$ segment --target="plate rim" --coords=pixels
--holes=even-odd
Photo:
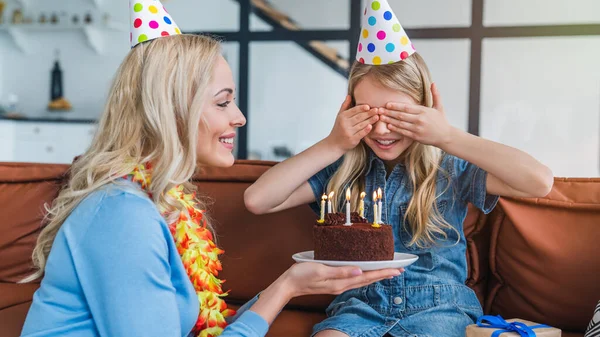
[[[369,261],[353,261],[331,260],[315,260],[314,257],[314,250],[309,250],[307,251],[298,252],[292,255],[292,259],[296,260],[296,258],[304,260],[308,260],[312,262],[324,264],[331,263],[358,264],[364,265],[385,264],[404,261],[410,261],[414,259],[413,263],[420,258],[419,256],[414,254],[398,252],[394,252],[394,254],[401,254],[406,255],[411,257],[405,259],[399,260],[394,259],[394,260]],[[313,253],[313,258],[306,258],[299,255],[305,254],[308,253]]]

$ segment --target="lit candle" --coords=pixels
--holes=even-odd
[[[366,193],[365,192],[361,192],[360,196],[359,209],[359,216],[364,218],[364,199],[366,195]]]
[[[381,188],[378,188],[377,192],[378,204],[378,212],[379,210],[378,218],[378,222],[376,223],[382,223],[382,209],[383,211],[382,203],[382,199],[383,197]]]
[[[378,214],[377,196],[377,192],[375,190],[373,193],[373,223],[374,225],[378,224],[377,218]]]
[[[327,195],[323,194],[321,203],[320,218],[319,222],[323,223],[324,222],[325,208],[325,204],[327,199]]]
[[[351,204],[350,203],[351,193],[349,188],[347,188],[346,193],[346,226],[350,226],[352,225],[351,220],[351,212],[350,208]]]
[[[327,205],[328,209],[327,213],[332,213],[332,201],[334,196],[334,192],[333,191],[329,193],[327,201]]]

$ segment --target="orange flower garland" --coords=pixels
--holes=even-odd
[[[187,208],[188,214],[182,211],[178,220],[168,225],[184,266],[197,294],[200,306],[198,319],[193,330],[194,335],[201,337],[215,337],[220,335],[227,324],[224,318],[235,315],[235,311],[228,308],[223,298],[228,294],[222,291],[222,284],[226,280],[221,280],[217,277],[222,268],[218,256],[225,253],[214,244],[212,235],[204,219],[204,210],[198,209],[194,194],[186,194],[183,190],[183,186],[176,186],[166,193]],[[151,166],[147,164],[137,166],[127,177],[138,184],[147,192],[151,180]],[[165,209],[160,209],[161,215],[165,213]]]

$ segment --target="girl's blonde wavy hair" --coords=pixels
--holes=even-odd
[[[402,154],[412,184],[413,196],[408,206],[404,219],[410,226],[412,238],[408,245],[415,245],[420,248],[432,246],[440,238],[447,239],[446,230],[456,230],[444,220],[436,206],[436,182],[440,166],[442,154],[438,148],[415,142]],[[420,104],[427,107],[432,107],[431,78],[429,71],[423,59],[417,52],[403,61],[391,64],[375,66],[355,62],[350,72],[348,92],[355,105],[354,94],[355,89],[362,79],[368,77],[376,81],[383,86],[407,94]],[[354,149],[346,153],[340,166],[334,174],[327,186],[327,191],[332,191],[339,197],[344,196],[346,188],[350,187],[353,210],[357,212],[359,196],[365,188],[365,172],[368,162],[367,146],[362,142]],[[371,197],[367,192],[367,198]],[[333,200],[335,206],[337,200]]]
[[[208,36],[176,35],[157,39],[138,45],[130,51],[118,70],[110,90],[106,106],[98,126],[98,130],[89,149],[70,168],[70,179],[47,210],[45,225],[39,236],[32,256],[36,271],[21,282],[28,282],[38,279],[43,275],[46,262],[54,240],[61,226],[80,202],[93,192],[130,173],[137,164],[151,162],[153,166],[151,184],[148,189],[157,207],[166,209],[165,218],[169,224],[179,217],[180,212],[188,212],[165,193],[175,186],[182,184],[188,193],[196,189],[189,181],[196,170],[197,156],[196,151],[204,94],[212,78],[214,65],[221,52],[220,43]],[[205,202],[199,201],[199,207],[205,208]]]

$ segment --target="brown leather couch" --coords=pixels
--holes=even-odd
[[[539,199],[502,199],[494,212],[486,216],[472,208],[465,222],[468,245],[469,276],[467,284],[476,291],[486,313],[499,314],[506,318],[517,317],[555,326],[563,330],[563,336],[582,336],[600,294],[600,179],[557,179],[553,190],[548,197]],[[267,216],[254,216],[244,208],[243,191],[273,163],[241,161],[229,169],[212,169],[198,173],[197,182],[203,192],[214,199],[211,211],[216,220],[220,243],[226,251],[223,258],[226,287],[232,289],[228,301],[234,306],[245,302],[269,284],[293,263],[292,253],[312,249],[311,230],[315,217],[307,206]],[[55,197],[68,166],[32,164],[0,163],[0,337],[18,336],[38,283],[15,284],[30,271],[30,255],[40,228],[44,204]],[[324,318],[324,309],[332,297],[316,296],[296,299],[283,311],[270,330],[269,336],[293,337],[310,335],[312,325]]]

